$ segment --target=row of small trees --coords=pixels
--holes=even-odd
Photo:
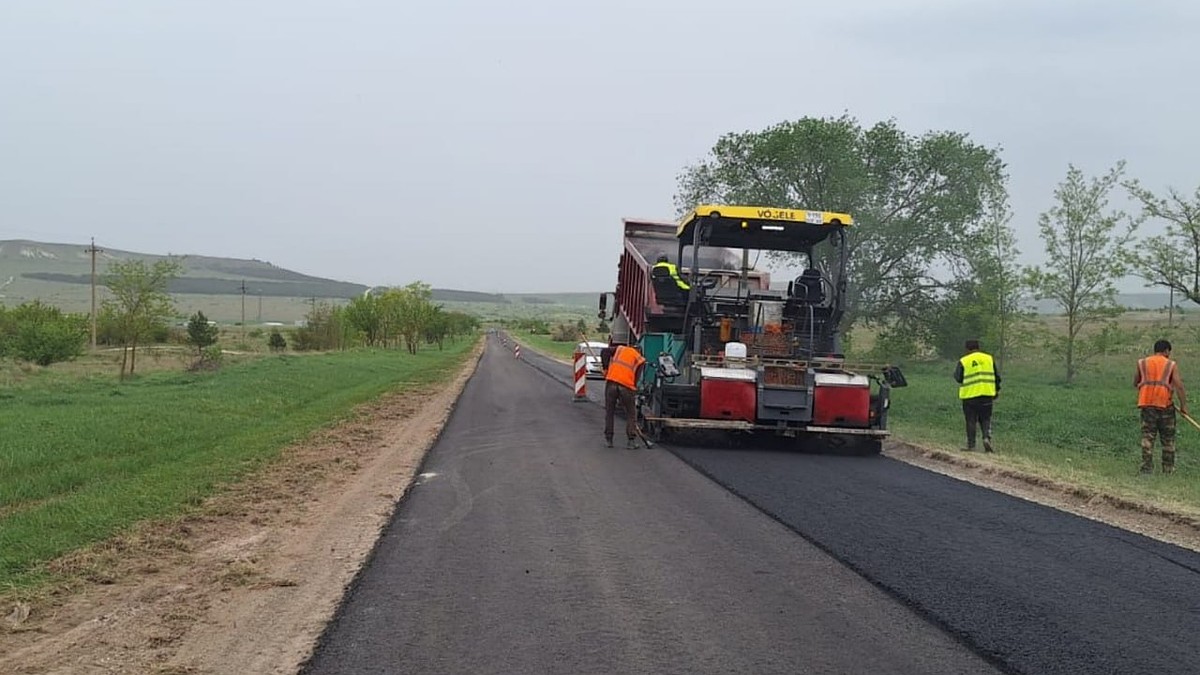
[[[364,294],[339,307],[326,303],[316,303],[306,317],[305,325],[296,331],[292,346],[298,350],[321,349],[342,349],[357,345],[390,348],[404,348],[410,353],[416,353],[422,343],[435,344],[442,349],[446,340],[455,340],[478,329],[478,319],[465,313],[446,310],[432,301],[432,290],[427,284],[415,282],[407,286]]]
[[[353,346],[403,347],[414,354],[423,343],[436,344],[440,350],[447,339],[453,340],[477,330],[478,319],[465,313],[448,311],[432,302],[432,289],[424,283],[414,283],[402,288],[391,288],[356,298],[343,306],[315,302],[303,325],[292,338],[294,350],[341,349]],[[105,301],[96,316],[96,343],[122,346],[121,377],[135,372],[138,347],[149,342],[165,342],[170,334],[169,324],[178,314],[167,287],[182,271],[182,262],[175,257],[150,263],[138,259],[112,262],[103,280],[112,297]],[[89,316],[81,314],[67,314],[54,307],[36,301],[8,310],[0,305],[0,358],[15,358],[45,365],[81,355],[88,339]],[[189,319],[185,341],[196,348],[200,364],[217,361],[212,348],[220,331],[199,311]],[[286,339],[277,331],[272,331],[268,345],[274,352],[286,348]]]
[[[1116,302],[1116,280],[1132,274],[1200,304],[1200,188],[1191,197],[1171,189],[1160,195],[1125,177],[1123,162],[1100,177],[1089,177],[1072,165],[1054,193],[1055,204],[1037,219],[1047,258],[1041,266],[1021,266],[1008,202],[1007,173],[998,148],[981,146],[962,133],[945,130],[912,136],[890,120],[866,128],[849,115],[835,118],[804,118],[760,130],[721,136],[706,159],[686,168],[680,177],[676,201],[681,213],[700,203],[744,203],[850,212],[856,219],[849,231],[850,260],[846,324],[873,327],[878,335],[877,349],[889,356],[908,355],[930,347],[945,356],[957,356],[966,338],[982,338],[1003,356],[1021,334],[1031,299],[1052,300],[1066,317],[1066,334],[1045,337],[1062,356],[1068,381],[1074,378],[1081,363],[1105,347],[1105,326],[1121,309]],[[1109,207],[1108,199],[1120,189],[1141,209],[1134,215]],[[1136,240],[1139,225],[1150,219],[1166,224],[1163,233]]]

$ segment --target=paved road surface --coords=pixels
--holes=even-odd
[[[536,355],[519,362],[493,341],[423,469],[425,475],[403,503],[319,646],[307,673],[990,673],[996,670],[967,647],[784,526],[663,451],[606,450],[599,441],[602,412],[596,405],[571,403],[565,367],[545,360],[543,370],[564,374],[557,380],[530,366]]]
[[[751,449],[705,448],[673,445],[669,449],[690,464],[829,553],[997,663],[1015,671],[1029,673],[1200,673],[1200,554],[991,491],[884,458],[869,459]],[[565,372],[540,359],[535,365],[565,381]]]

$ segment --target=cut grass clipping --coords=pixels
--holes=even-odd
[[[203,500],[221,485],[276,457],[283,447],[346,415],[355,406],[391,390],[440,381],[454,374],[473,348],[471,339],[447,344],[445,350],[426,349],[413,356],[399,351],[356,351],[318,355],[267,357],[206,374],[157,372],[123,384],[95,379],[30,381],[0,396],[0,590],[32,587],[46,578],[45,563],[63,554],[106,538],[139,521],[173,515]]]

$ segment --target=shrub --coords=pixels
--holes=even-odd
[[[281,333],[277,329],[273,329],[270,334],[268,341],[269,349],[273,352],[285,351],[287,347],[287,342]]]
[[[187,326],[187,343],[197,348],[198,355],[202,358],[204,350],[217,342],[219,334],[218,326],[211,324],[203,312],[197,311],[190,319]]]
[[[7,356],[44,366],[74,358],[83,352],[88,333],[86,316],[74,314],[65,314],[58,308],[34,301],[19,306],[11,310],[0,309],[0,356]]]
[[[222,348],[214,344],[201,349],[199,358],[189,367],[189,371],[200,371],[207,370],[214,371],[219,369],[223,363],[223,353]]]

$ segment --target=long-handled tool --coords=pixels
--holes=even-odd
[[[642,441],[647,449],[654,447],[655,443],[646,436],[641,428],[640,423],[639,425],[635,419],[634,427],[639,437]]]
[[[1200,431],[1200,424],[1188,414],[1180,411],[1180,415]]]

